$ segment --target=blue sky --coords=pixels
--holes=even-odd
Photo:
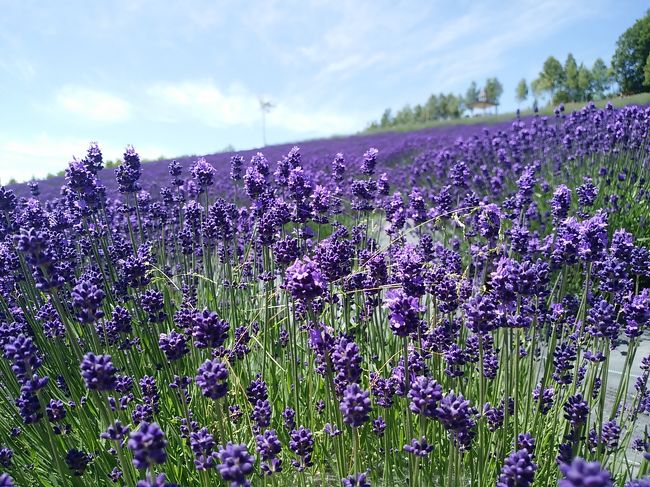
[[[487,77],[497,76],[505,86],[501,110],[515,110],[514,89],[520,78],[534,79],[547,55],[555,55],[563,62],[568,52],[589,66],[598,56],[609,62],[619,35],[647,10],[639,0],[359,1],[330,0],[272,1],[136,0],[47,2],[0,0],[0,180],[37,178],[64,168],[73,155],[82,156],[89,141],[97,140],[109,160],[119,157],[125,144],[133,144],[144,158],[216,152],[231,143],[237,150],[260,146],[262,137],[258,97],[263,96],[277,105],[267,117],[267,139],[270,144],[359,131],[386,108],[423,102],[431,92],[464,92],[472,80],[482,83]]]

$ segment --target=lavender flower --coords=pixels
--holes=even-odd
[[[412,439],[411,443],[404,446],[403,448],[406,452],[414,455],[420,457],[425,457],[429,455],[433,451],[434,447],[428,443],[424,436],[419,439]]]
[[[166,357],[170,361],[178,360],[184,357],[189,352],[189,348],[187,346],[187,340],[185,336],[173,330],[168,333],[160,333],[159,342],[160,349],[164,352]]]
[[[117,370],[113,365],[112,360],[110,355],[96,355],[89,351],[83,358],[81,365],[81,374],[84,379],[87,388],[91,390],[104,391],[110,391],[115,389],[116,385],[116,374]]]
[[[377,156],[379,152],[376,148],[369,148],[364,154],[361,168],[361,172],[366,175],[371,176],[374,174],[376,163]]]
[[[342,487],[372,487],[367,477],[367,473],[361,473],[359,474],[355,474],[341,479]]]
[[[358,384],[352,383],[346,387],[343,393],[343,397],[340,403],[340,409],[343,416],[343,421],[352,427],[357,428],[369,420],[369,414],[371,410],[371,405],[369,397],[369,392],[362,390]]]
[[[326,283],[316,264],[308,258],[301,260],[296,260],[294,264],[287,268],[285,276],[285,284],[286,288],[296,300],[310,301],[322,295],[325,290]]]
[[[214,183],[215,170],[213,166],[206,161],[205,158],[199,158],[194,164],[191,169],[191,173],[193,178],[194,178],[201,189],[203,192],[208,186],[212,186]]]
[[[580,458],[576,458],[569,464],[561,464],[559,468],[564,478],[558,481],[558,487],[612,487],[613,485],[610,473],[606,470],[603,470],[599,462],[588,462]]]
[[[314,448],[314,440],[311,431],[307,428],[301,426],[296,430],[291,431],[289,445],[290,450],[299,457],[299,461],[293,461],[292,464],[297,470],[301,471],[312,465],[312,456]]]
[[[252,473],[255,461],[255,457],[249,454],[245,445],[228,443],[226,446],[221,448],[217,454],[220,463],[216,466],[223,480],[229,481],[231,487],[235,487],[242,486],[247,487],[251,485],[249,480],[245,478]]]
[[[138,430],[131,433],[128,442],[128,447],[133,453],[134,458],[133,463],[137,469],[146,469],[155,464],[161,464],[166,461],[167,455],[165,450],[167,445],[164,434],[160,427],[155,423],[142,422]]]
[[[192,328],[192,337],[197,348],[217,348],[223,345],[228,336],[230,327],[229,323],[224,320],[219,319],[218,315],[205,309],[202,313],[195,313],[193,319],[194,324]]]
[[[391,290],[386,295],[385,306],[389,311],[390,327],[394,334],[399,337],[405,337],[417,331],[421,324],[421,319],[419,315],[424,309],[420,306],[418,297],[408,297],[403,289]]]
[[[409,407],[412,412],[423,415],[430,418],[434,418],[439,403],[443,396],[442,390],[442,386],[433,379],[423,376],[417,376],[412,383],[407,397],[411,400]]]
[[[80,450],[72,448],[67,452],[65,460],[68,467],[70,469],[74,476],[82,476],[84,473],[88,464],[89,464],[92,459],[90,455]]]
[[[578,426],[585,423],[587,419],[587,415],[589,414],[589,408],[588,403],[584,400],[582,395],[580,393],[569,397],[564,405],[564,416],[570,423],[574,427]]]
[[[203,395],[214,400],[218,400],[226,395],[228,388],[227,382],[229,374],[227,367],[222,363],[216,360],[207,360],[198,368],[196,379],[196,384],[201,388]]]
[[[90,281],[84,280],[75,286],[71,293],[72,303],[77,311],[76,315],[80,322],[85,323],[92,323],[104,316],[104,311],[100,308],[105,295],[104,291]]]
[[[505,461],[497,482],[497,487],[529,487],[532,483],[537,466],[533,461],[531,454],[526,449],[521,449],[511,454]]]

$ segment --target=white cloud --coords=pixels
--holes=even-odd
[[[19,181],[26,181],[34,177],[38,179],[44,177],[50,173],[54,174],[65,169],[74,156],[80,158],[84,156],[90,141],[85,139],[68,137],[57,137],[43,133],[35,136],[18,139],[0,139],[0,182],[5,185],[12,177]],[[105,160],[113,160],[121,158],[125,148],[116,144],[98,142]],[[135,146],[142,159],[154,159],[169,152],[153,146]]]
[[[55,108],[89,121],[101,123],[117,123],[126,121],[130,119],[132,115],[132,108],[130,103],[116,95],[107,92],[81,86],[72,85],[68,85],[59,90],[55,97]]]
[[[238,126],[250,126],[259,123],[260,113],[258,97],[239,85],[233,85],[227,90],[221,90],[211,79],[201,81],[186,81],[175,83],[158,83],[146,90],[152,101],[152,110],[158,110],[158,120],[178,122],[180,118],[197,120],[210,127],[219,128]],[[320,110],[306,105],[303,101],[296,98],[283,98],[276,103],[271,96],[272,101],[277,104],[267,116],[267,126],[310,135],[319,135],[349,132],[363,128],[363,119],[326,110]]]
[[[23,81],[30,81],[36,76],[36,67],[27,59],[19,59],[17,58],[12,60],[4,59],[0,59],[0,71],[4,71],[9,75],[16,77]]]
[[[209,126],[217,128],[235,125],[244,125],[252,122],[259,109],[257,100],[241,88],[235,86],[227,93],[221,91],[210,81],[184,81],[177,83],[158,83],[149,87],[146,91],[155,103],[164,108],[171,109],[179,115],[197,119]]]

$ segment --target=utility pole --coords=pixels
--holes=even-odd
[[[260,97],[259,102],[262,118],[263,145],[265,148],[266,144],[266,125],[265,121],[266,115],[274,106],[271,102]]]

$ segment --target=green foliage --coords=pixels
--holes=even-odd
[[[612,66],[616,80],[620,86],[622,93],[637,93],[642,92],[645,88],[650,87],[650,83],[646,82],[644,72],[648,57],[650,53],[650,9],[643,18],[639,19],[619,37],[615,53],[612,60]]]
[[[461,119],[467,109],[472,110],[474,104],[479,101],[479,89],[475,81],[472,81],[466,92],[465,97],[451,93],[431,94],[425,104],[418,104],[413,107],[407,104],[393,115],[390,108],[386,109],[379,120],[371,122],[366,129],[372,131],[387,129],[407,127],[423,124],[429,124],[437,121]],[[487,79],[483,89],[488,101],[497,105],[503,92],[503,86],[495,76]]]
[[[472,81],[466,92],[464,101],[467,106],[470,106],[478,101],[479,97],[479,90],[475,81]]]
[[[578,100],[579,98],[578,75],[579,69],[576,61],[573,55],[569,53],[565,62],[564,68],[565,88],[568,100]]]
[[[420,122],[415,121],[409,124],[400,126],[394,125],[381,126],[377,123],[369,124],[365,131],[371,133],[393,131],[401,132],[441,126],[496,123],[510,120],[514,117],[514,113],[505,112],[497,115],[492,114],[482,117],[463,117],[456,119],[433,119]],[[595,101],[596,107],[603,107],[610,102],[613,106],[618,107],[635,104],[638,105],[650,105],[650,93],[643,93],[624,97],[618,96],[606,96],[603,98]],[[577,110],[583,107],[585,103],[577,102],[567,102],[565,107],[568,114],[573,110]],[[539,115],[554,115],[554,107],[550,105],[539,108]],[[529,116],[534,114],[532,109],[521,110],[521,116]]]
[[[521,79],[516,88],[516,100],[521,103],[525,101],[528,97],[529,91],[527,83],[525,79]]]
[[[380,120],[379,125],[383,127],[388,126],[390,125],[392,118],[391,108],[387,108],[382,115],[381,119]]]
[[[543,65],[542,71],[540,72],[538,77],[533,83],[533,92],[537,95],[542,95],[546,93],[550,94],[552,99],[556,91],[564,85],[565,75],[563,66],[555,57],[549,56]]]
[[[599,58],[595,61],[591,70],[582,63],[578,64],[574,57],[570,52],[563,67],[552,55],[546,60],[538,77],[530,84],[535,96],[548,95],[552,104],[575,102],[583,102],[591,100],[600,100],[607,96],[611,88],[613,81],[612,71],[607,66],[603,60]]]
[[[491,103],[498,105],[501,96],[503,92],[503,87],[499,80],[495,77],[486,79],[485,90],[487,100]]]
[[[591,98],[592,88],[592,75],[589,69],[582,64],[581,64],[578,69],[576,95],[578,101],[586,101]]]
[[[392,110],[388,107],[382,115],[379,121],[373,121],[368,128],[370,130],[383,129],[395,127],[409,126],[415,124],[426,123],[438,120],[446,120],[458,118],[462,116],[464,110],[465,102],[461,96],[451,93],[447,94],[441,93],[438,95],[432,94],[424,105],[418,104],[413,107],[407,104],[393,115]]]
[[[594,63],[591,72],[591,86],[593,97],[596,99],[600,99],[604,98],[611,88],[613,81],[613,72],[605,63],[600,57]]]

